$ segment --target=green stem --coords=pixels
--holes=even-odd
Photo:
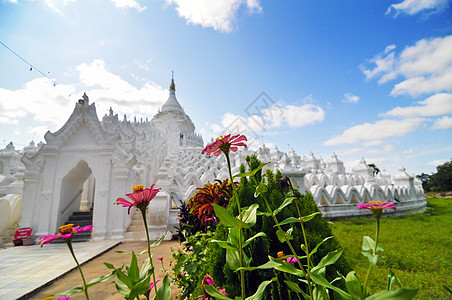
[[[82,269],[77,259],[76,258],[75,253],[74,253],[71,241],[72,241],[72,235],[70,238],[66,239],[65,240],[66,243],[70,251],[72,256],[76,263],[82,278],[83,284],[83,288],[85,295],[86,299],[89,300],[88,292],[86,283],[84,275],[82,271]]]
[[[374,257],[377,253],[378,242],[379,236],[379,222],[380,218],[376,218],[376,231],[375,246],[373,250],[372,248],[373,254]],[[370,264],[365,280],[363,290],[363,296],[362,298],[364,299],[366,295],[367,286],[370,275],[372,268],[372,264]]]
[[[234,198],[236,199],[239,214],[239,218],[241,221],[241,208],[237,190],[235,185],[233,179],[230,160],[228,152],[224,152],[227,161],[229,174],[230,178],[230,182],[232,186]],[[243,255],[242,234],[242,229],[240,226],[239,231],[239,258],[240,266],[242,269],[243,265]],[[245,299],[245,284],[244,271],[243,269],[240,270],[241,292],[242,299]]]
[[[297,261],[301,271],[302,271],[307,280],[309,293],[310,293],[311,299],[313,299],[313,295],[311,281],[308,274],[305,270],[295,250],[290,241],[291,240],[285,240],[291,250],[292,254],[297,258]],[[261,194],[267,207],[268,212],[271,213],[275,224],[279,223],[276,217],[273,213],[273,211],[269,205],[267,200],[265,196]],[[277,225],[278,229],[282,231],[281,225]]]
[[[145,208],[140,209],[140,210],[142,214],[144,224],[147,238],[147,244],[148,254],[150,261],[153,279],[154,284],[154,288],[156,297],[157,300],[159,299],[157,291],[157,285],[155,275],[155,270],[153,264],[153,262],[150,249],[150,245],[149,230],[147,225],[146,214],[146,208]]]
[[[303,221],[301,221],[301,219],[302,215],[298,205],[298,201],[295,201],[295,202],[300,220],[300,224],[302,231],[304,239],[306,249],[307,261],[307,268],[309,272],[310,270],[310,260],[309,249],[306,232],[304,226]],[[293,196],[296,196],[295,191],[289,178],[288,179],[288,180],[290,187],[292,191]],[[300,199],[298,198],[300,197],[296,197],[296,200]]]

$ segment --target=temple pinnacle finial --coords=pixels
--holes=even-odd
[[[171,91],[175,92],[175,88],[174,77],[174,71],[172,71],[172,79],[170,87],[170,91]]]

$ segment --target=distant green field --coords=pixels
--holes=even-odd
[[[380,259],[377,267],[372,272],[369,286],[372,292],[380,291],[386,288],[388,270],[392,269],[405,287],[420,288],[416,299],[452,299],[452,295],[441,285],[445,285],[452,289],[452,199],[440,198],[427,199],[428,207],[425,213],[416,215],[382,218],[380,222],[381,232],[379,244],[384,250],[384,259]],[[356,272],[362,282],[368,268],[368,260],[361,253],[362,238],[365,234],[375,239],[375,219],[352,219],[344,221],[334,221],[333,232],[344,248],[344,255]]]

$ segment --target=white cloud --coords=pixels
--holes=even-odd
[[[422,101],[418,101],[419,106],[397,107],[385,113],[385,115],[400,117],[406,117],[429,116],[437,116],[452,113],[452,94],[439,93],[433,95]]]
[[[383,144],[383,141],[381,140],[369,140],[371,141],[367,141],[363,143],[365,145],[363,146],[370,147],[377,146]]]
[[[235,17],[240,6],[246,5],[251,13],[256,12],[260,12],[262,8],[259,3],[259,0],[247,0],[245,5],[245,0],[214,0],[216,1],[208,0],[165,0],[169,4],[176,4],[179,16],[187,19],[187,23],[198,24],[204,27],[210,27],[221,32],[229,32],[232,30]]]
[[[347,103],[355,103],[359,102],[360,98],[359,96],[354,95],[350,93],[345,93],[344,95],[345,99],[342,100],[342,102]]]
[[[322,143],[326,146],[331,146],[343,144],[351,144],[362,141],[387,138],[392,137],[402,136],[417,129],[424,120],[421,118],[410,118],[412,119],[396,120],[384,120],[378,121],[372,124],[370,123],[366,123],[352,127],[346,130],[340,135],[334,137]]]
[[[449,159],[441,159],[437,160],[431,161],[425,164],[425,166],[430,167],[436,167],[445,163],[449,161]]]
[[[436,120],[433,125],[432,128],[433,129],[445,129],[452,128],[452,118],[448,117],[449,116],[445,116],[441,118]]]
[[[267,110],[264,116],[264,121],[271,121],[270,127],[277,127],[288,126],[292,128],[296,128],[301,127],[323,121],[325,114],[322,108],[319,106],[311,104],[305,104],[300,106],[290,105],[285,106],[276,108],[276,106],[268,109]]]
[[[144,6],[142,7],[137,1],[133,0],[111,0],[115,5],[116,7],[123,8],[134,8],[138,11],[141,12],[145,10],[147,8]]]
[[[141,12],[145,10],[147,8],[144,6],[142,7],[137,1],[133,0],[109,0],[114,3],[116,7],[121,8],[134,8],[138,11]],[[63,15],[62,7],[69,3],[79,1],[77,0],[45,0],[45,4],[50,8],[61,15]],[[17,0],[10,0],[8,1],[13,2],[17,3]]]
[[[413,149],[410,149],[402,151],[402,154],[410,154],[414,153],[414,150]]]
[[[324,112],[321,107],[311,104],[306,104],[299,106],[292,105],[280,106],[276,104],[262,111],[263,116],[253,115],[246,117],[229,113],[224,114],[221,118],[221,125],[215,124],[211,124],[211,130],[216,133],[220,133],[227,129],[234,129],[236,133],[247,131],[258,133],[258,132],[272,128],[287,127],[296,128],[301,127],[318,122],[323,121],[324,117]]]
[[[96,110],[100,119],[103,113],[108,111],[109,107],[113,107],[116,112],[139,118],[151,117],[168,97],[168,91],[148,80],[139,88],[133,86],[129,83],[106,69],[105,63],[101,60],[96,60],[89,64],[82,64],[77,67],[80,81],[77,85],[82,85],[82,90],[78,91],[71,85],[57,84],[55,87],[49,78],[38,78],[26,83],[23,88],[16,90],[9,90],[0,88],[0,123],[16,124],[22,122],[24,117],[33,118],[36,122],[35,128],[29,128],[29,132],[41,133],[43,126],[50,130],[55,130],[62,126],[69,117],[74,107],[76,101],[85,91],[90,98],[90,102],[96,102]]]
[[[450,0],[405,0],[402,2],[397,4],[393,4],[387,9],[386,14],[390,14],[394,9],[395,13],[394,17],[396,17],[401,13],[409,15],[413,15],[425,11],[430,11],[431,13],[435,13],[442,12],[447,7]]]
[[[373,67],[367,69],[363,64],[361,68],[367,79],[379,78],[379,83],[384,83],[395,79],[399,76],[404,77],[404,80],[396,84],[391,92],[393,96],[409,94],[408,95],[415,96],[423,94],[440,92],[452,90],[452,35],[433,39],[423,39],[419,41],[413,46],[405,48],[399,56],[396,56],[393,44],[382,53],[378,54],[373,58],[369,60]]]

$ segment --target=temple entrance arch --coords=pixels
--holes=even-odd
[[[75,211],[89,211],[92,209],[94,201],[95,179],[90,168],[85,160],[80,160],[61,180],[57,226],[58,227],[64,224]]]

